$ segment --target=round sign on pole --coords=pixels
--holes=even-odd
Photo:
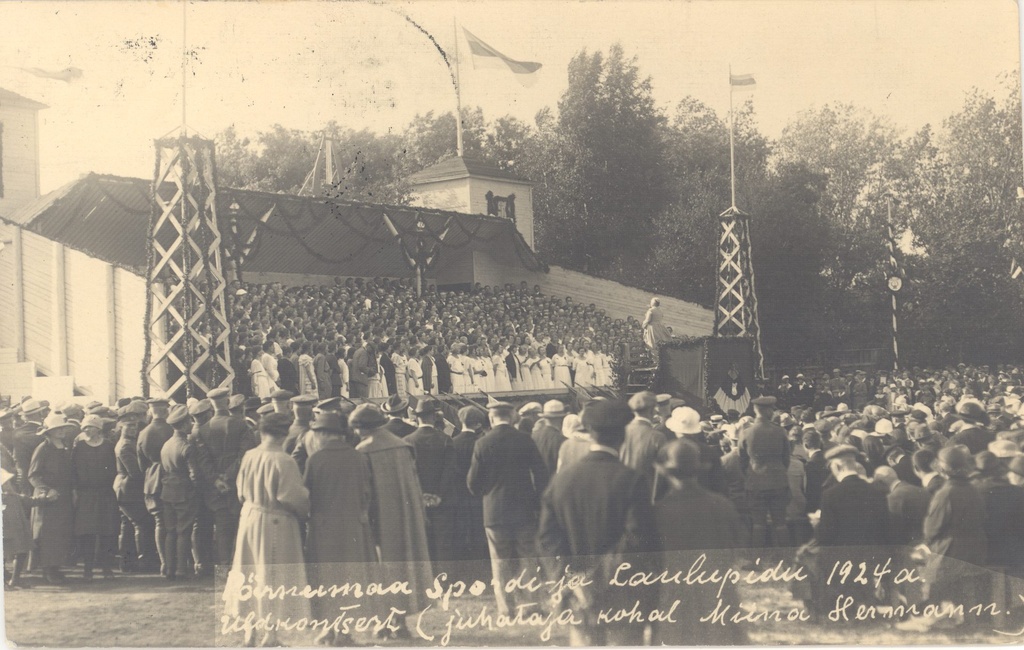
[[[903,283],[901,278],[897,276],[891,276],[888,280],[888,288],[893,292],[897,292],[901,290]]]

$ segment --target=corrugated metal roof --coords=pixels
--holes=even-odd
[[[7,103],[23,106],[37,110],[48,108],[48,106],[39,102],[28,98],[6,89],[0,87],[0,104]]]
[[[530,184],[532,181],[503,170],[492,163],[482,160],[465,156],[457,156],[447,159],[409,176],[408,181],[412,185],[465,178],[472,176]]]
[[[420,223],[425,241],[435,243],[446,229],[441,255],[447,257],[476,250],[513,250],[519,263],[533,271],[547,268],[522,238],[511,220],[407,206],[393,206],[222,188],[217,193],[219,227],[225,247],[231,249],[251,243],[251,251],[241,267],[244,271],[350,276],[407,276],[407,264],[383,217],[387,215],[399,233],[408,234],[412,243]],[[145,275],[149,221],[152,215],[151,182],[141,179],[89,174],[31,203],[4,220],[140,275]],[[273,209],[270,217],[263,223],[261,217]],[[237,225],[237,237],[231,224]]]

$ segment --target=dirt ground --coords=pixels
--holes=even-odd
[[[219,635],[219,597],[213,579],[170,584],[156,576],[126,575],[107,580],[97,578],[87,583],[71,572],[66,586],[50,587],[30,577],[31,588],[5,591],[6,637],[12,645],[63,647],[227,646],[241,644],[241,634]],[[917,632],[897,631],[887,622],[841,628],[834,624],[760,622],[745,625],[752,643],[759,645],[915,645],[1018,644],[1024,642],[1024,636],[1010,636],[993,633],[991,624],[971,630]],[[547,644],[540,639],[538,628],[523,626],[501,630],[476,630],[459,632],[452,642],[453,646],[531,646],[568,644],[566,631],[556,628]],[[798,603],[783,589],[761,587],[742,590],[742,599],[763,609],[796,607]],[[420,639],[377,642],[368,634],[356,634],[355,641],[367,645],[439,646],[440,634],[433,642]],[[423,629],[434,632],[443,631],[448,614],[435,607],[422,618]],[[286,644],[308,646],[314,642],[310,632],[281,635]],[[461,604],[466,610],[490,603],[490,593],[462,599]],[[1014,622],[1002,626],[1006,630],[1022,628]]]

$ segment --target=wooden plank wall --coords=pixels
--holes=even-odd
[[[23,231],[24,257],[25,349],[26,360],[34,361],[44,374],[53,374],[57,368],[53,332],[53,307],[54,293],[53,289],[54,245],[52,241],[30,232]]]
[[[143,278],[122,269],[114,269],[114,303],[117,381],[117,396],[122,397],[142,395],[141,369],[144,350],[146,285]]]
[[[106,283],[107,264],[78,251],[65,248],[65,292],[67,327],[68,372],[75,380],[76,385],[80,391],[104,401],[109,398],[110,367],[109,358],[112,353],[107,344],[107,310],[111,299]]]

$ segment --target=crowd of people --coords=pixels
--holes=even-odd
[[[433,286],[419,298],[408,279],[337,279],[333,286],[283,287],[277,284],[233,284],[231,313],[237,393],[266,397],[279,388],[302,394],[379,398],[398,395],[493,393],[613,385],[625,349],[643,350],[643,330],[634,318],[614,320],[594,306],[543,295],[538,287],[519,286],[489,287],[476,286],[466,291],[439,291]]]
[[[644,626],[598,620],[598,612],[630,604],[639,592],[612,589],[608,574],[625,557],[633,567],[673,567],[678,553],[739,550],[743,562],[797,562],[813,576],[800,596],[811,614],[822,617],[833,605],[840,587],[825,577],[834,562],[885,562],[920,569],[924,584],[841,586],[870,605],[951,604],[990,590],[995,578],[1024,580],[1024,413],[1019,369],[959,367],[938,371],[915,370],[878,384],[868,403],[858,404],[859,388],[810,406],[784,406],[776,396],[756,396],[747,412],[706,416],[677,396],[643,391],[624,401],[602,397],[585,403],[578,414],[559,400],[517,406],[497,400],[460,409],[454,432],[447,434],[442,405],[436,398],[394,395],[382,404],[277,390],[265,400],[220,389],[181,405],[162,399],[58,407],[31,398],[0,414],[5,571],[9,587],[29,586],[28,569],[52,584],[66,582],[65,567],[81,562],[85,579],[114,576],[116,558],[122,571],[151,571],[173,581],[209,574],[214,565],[231,566],[224,599],[228,615],[332,619],[352,594],[282,603],[239,596],[238,584],[283,585],[407,582],[409,593],[392,595],[387,606],[411,615],[427,607],[427,589],[438,572],[492,583],[495,611],[508,617],[537,608],[537,596],[503,587],[539,563],[553,579],[586,575],[592,581],[562,594],[550,607],[570,607],[583,617],[568,630],[573,645],[640,645]],[[744,641],[743,626],[705,626],[683,587],[668,585],[640,597],[656,602],[688,601],[674,620],[651,623],[653,643],[725,645]],[[353,641],[342,628],[324,627],[316,640],[323,645],[346,645]],[[408,638],[410,631],[401,616],[376,630],[381,637]],[[272,628],[246,628],[246,644],[281,642]],[[923,630],[936,621],[910,611],[897,625]],[[735,587],[724,584],[719,599],[737,602]]]

